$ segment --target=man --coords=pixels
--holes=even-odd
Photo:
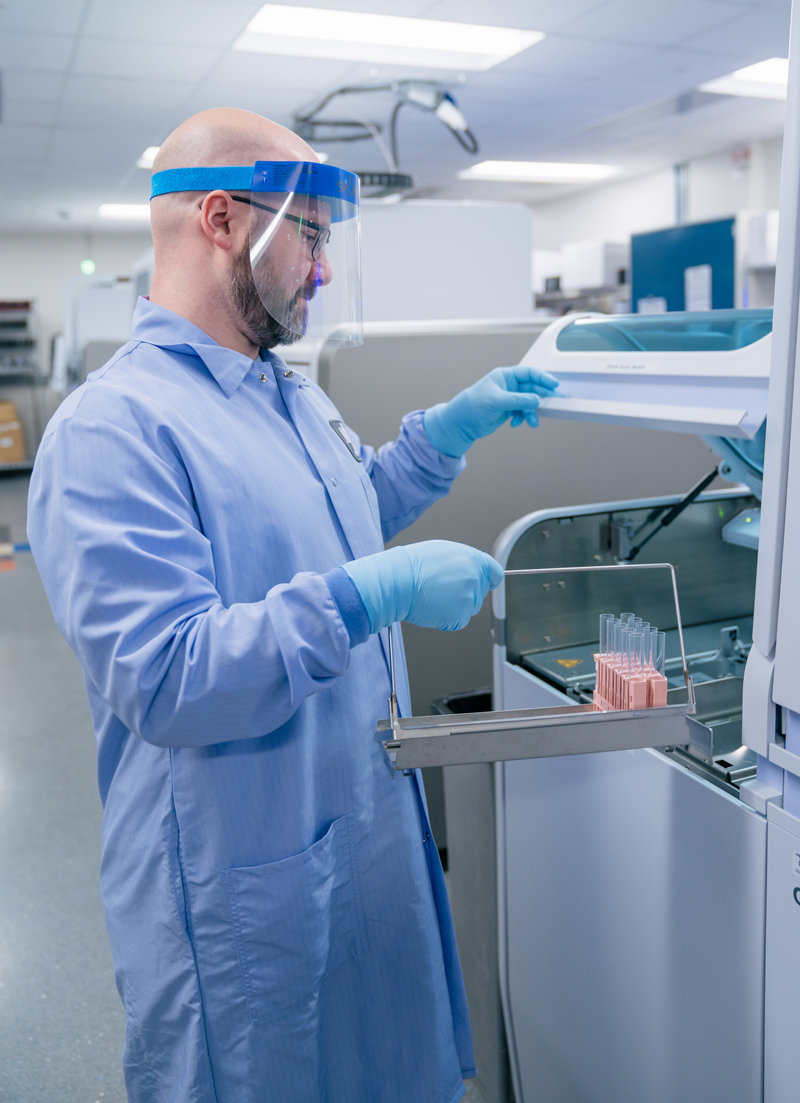
[[[463,1078],[474,1074],[469,1022],[447,898],[418,776],[391,778],[375,731],[389,697],[388,630],[400,620],[448,629],[465,625],[503,573],[489,555],[440,540],[385,551],[382,544],[448,491],[471,442],[507,421],[536,423],[537,394],[549,394],[556,381],[526,369],[499,369],[452,401],[406,417],[398,440],[375,453],[348,434],[327,396],[267,350],[307,332],[335,289],[346,341],[358,327],[344,275],[329,258],[336,235],[358,206],[346,173],[316,164],[314,152],[291,132],[246,111],[213,110],[186,121],[164,143],[154,165],[152,215],[155,267],[150,299],[138,302],[131,341],[62,404],[45,433],[31,483],[29,536],[58,624],[82,663],[98,742],[98,777],[104,808],[101,889],[127,1025],[123,1062],[131,1103],[451,1103],[463,1094]],[[394,628],[402,713],[410,712],[399,631]]]

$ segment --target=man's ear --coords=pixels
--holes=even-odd
[[[204,233],[215,245],[227,251],[236,247],[245,221],[249,224],[248,211],[243,215],[241,209],[233,201],[229,193],[217,189],[207,194],[200,205],[200,222]]]

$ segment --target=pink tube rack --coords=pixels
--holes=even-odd
[[[596,711],[604,711],[624,709],[640,709],[667,706],[667,679],[648,664],[642,669],[627,670],[627,665],[619,654],[595,654],[597,681],[594,693],[594,706]]]

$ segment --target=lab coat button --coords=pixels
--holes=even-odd
[[[265,373],[262,372],[259,376],[259,378],[262,383],[266,381],[267,377]]]
[[[338,486],[338,483],[336,478],[334,476],[331,481],[333,486],[335,487]]]
[[[285,378],[289,378],[293,376],[294,374],[293,370],[289,370],[283,373]]]

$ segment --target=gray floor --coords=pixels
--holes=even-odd
[[[0,1099],[5,1103],[123,1103],[125,1097],[120,1062],[125,1017],[116,989],[98,889],[98,873],[101,808],[95,780],[95,744],[79,665],[56,629],[30,553],[18,553],[14,571],[0,573]],[[0,477],[0,524],[12,524],[14,541],[24,543],[26,478]]]

